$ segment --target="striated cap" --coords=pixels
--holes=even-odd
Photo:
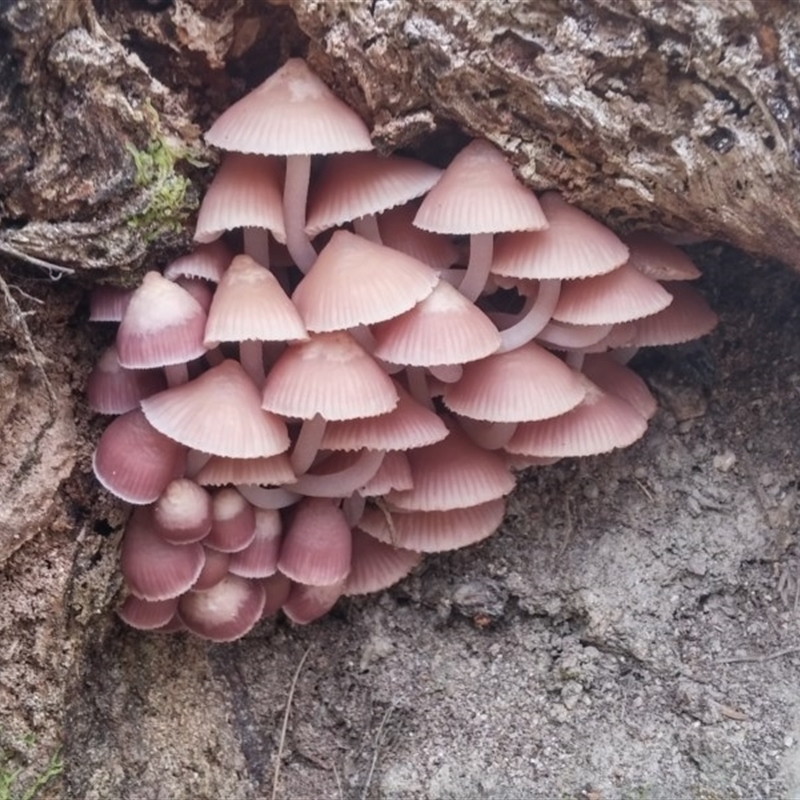
[[[205,136],[207,143],[221,148],[238,152],[280,156],[322,154],[371,150],[372,146],[367,128],[359,116],[342,101],[313,73],[303,59],[292,58],[260,85],[227,109],[215,122]]]

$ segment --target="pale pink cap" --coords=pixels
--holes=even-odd
[[[601,325],[625,322],[655,314],[668,306],[672,301],[672,297],[660,284],[626,264],[610,273],[580,280],[573,280],[562,283],[560,296],[552,317],[556,321],[578,325]]]
[[[439,416],[418,402],[399,385],[394,384],[400,400],[397,405],[390,413],[379,416],[349,421],[333,422],[327,425],[320,445],[321,448],[335,450],[359,450],[364,448],[383,451],[404,450],[430,445],[445,438],[449,432]]]
[[[691,287],[681,282],[671,282],[663,284],[663,288],[672,296],[673,300],[667,308],[651,316],[636,321],[632,344],[636,346],[648,346],[678,344],[696,339],[711,332],[718,322],[718,317],[700,293]]]
[[[222,580],[228,575],[228,569],[230,562],[231,554],[227,553],[204,546],[205,558],[205,562],[202,571],[191,588],[196,591],[203,591],[214,586]]]
[[[414,220],[416,226],[425,230],[449,234],[472,234],[524,230],[537,230],[547,228],[548,221],[534,193],[522,185],[516,178],[504,155],[486,140],[474,140],[457,154],[435,186],[428,192]]]
[[[93,470],[100,484],[126,502],[137,505],[153,503],[162,493],[171,480],[183,473],[186,460],[186,448],[157,431],[148,422],[140,409],[136,409],[114,419],[103,432],[93,456]]]
[[[309,337],[296,308],[272,273],[248,255],[238,255],[233,260],[221,279],[214,295],[204,333],[204,345],[210,349],[221,342],[305,340]]]
[[[438,280],[436,272],[426,265],[409,256],[346,231],[336,231],[329,242],[320,253],[313,266],[294,291],[292,299],[309,331],[321,332],[343,330],[362,325],[376,323],[402,314],[430,295]]]
[[[557,192],[547,192],[539,200],[551,226],[546,231],[505,234],[496,238],[491,273],[515,278],[554,279],[582,278],[603,274],[617,268],[627,261],[629,253],[627,246],[609,229],[563,199]]]
[[[326,586],[339,583],[346,577],[350,566],[352,540],[350,528],[342,511],[333,500],[322,498],[304,498],[297,506],[281,545],[278,567],[281,572],[296,582],[316,586]]]
[[[564,413],[577,405],[585,396],[585,388],[575,372],[557,357],[537,344],[530,342],[520,348],[465,365],[462,377],[459,381],[446,387],[443,396],[443,403],[457,414],[474,419],[496,422],[518,422],[549,418]]]
[[[274,365],[267,376],[263,393],[263,408],[290,418],[311,419],[318,413],[326,420],[341,420],[385,414],[392,410],[398,402],[398,395],[392,380],[348,333],[339,332],[314,335],[308,342],[290,345]]]
[[[229,569],[231,573],[248,578],[264,578],[268,577],[276,572],[281,543],[282,525],[280,514],[277,510],[256,508],[255,513],[255,535],[251,542],[243,549],[231,555]]]
[[[266,592],[266,600],[264,608],[262,611],[262,618],[270,617],[278,612],[287,600],[291,591],[292,581],[279,571],[260,581]]]
[[[245,548],[253,541],[256,532],[255,509],[249,501],[240,494],[236,488],[226,487],[215,492],[212,498],[212,522],[210,531],[202,542],[206,547],[228,553],[235,553]]]
[[[614,395],[604,392],[586,378],[587,394],[581,405],[561,416],[547,420],[524,423],[519,426],[506,446],[507,451],[518,454],[550,457],[580,457],[608,452],[616,448],[627,447],[644,435],[647,425],[646,419],[628,403]]]
[[[284,420],[260,408],[260,393],[238,362],[228,359],[188,383],[168,389],[142,401],[142,409],[149,422],[165,435],[190,447],[210,454],[241,458],[252,458],[273,456],[288,450],[290,442]]]
[[[179,596],[192,586],[201,572],[205,560],[204,549],[199,543],[178,546],[167,543],[154,532],[152,521],[152,511],[150,507],[140,507],[134,511],[125,529],[120,552],[120,569],[131,592],[142,599],[152,601],[164,600]]]
[[[170,622],[176,612],[178,604],[178,597],[155,601],[148,601],[130,594],[117,611],[118,616],[128,625],[138,630],[152,630],[160,628]]]
[[[282,165],[278,159],[257,155],[237,153],[229,153],[224,158],[204,196],[199,210],[194,240],[205,244],[217,240],[225,231],[246,227],[267,229],[281,242],[285,241],[282,192],[283,182]]]
[[[303,59],[292,58],[260,85],[227,109],[215,122],[205,136],[208,143],[226,150],[282,156],[337,153],[369,150],[373,148],[367,128],[359,116],[342,101],[313,73]]]
[[[260,620],[265,601],[265,592],[260,582],[229,574],[222,580],[208,590],[189,592],[180,599],[178,613],[188,630],[202,638],[217,642],[226,642],[241,638]]]
[[[154,505],[153,514],[154,529],[166,542],[179,545],[201,540],[209,533],[212,520],[211,498],[207,491],[189,478],[183,477],[171,481]]]
[[[593,382],[604,391],[616,395],[634,407],[645,419],[650,420],[657,410],[657,402],[641,377],[628,367],[620,363],[610,356],[604,353],[586,355],[582,367],[582,372]]]
[[[698,279],[701,274],[699,270],[687,255],[677,247],[654,233],[646,231],[636,231],[624,238],[630,250],[628,263],[643,274],[655,280],[680,281]]]
[[[183,363],[203,355],[206,350],[202,342],[206,319],[206,314],[198,302],[184,289],[152,270],[145,275],[141,285],[135,290],[128,304],[118,329],[116,341],[120,363],[127,368],[148,368]]]
[[[398,317],[376,325],[374,332],[376,341],[375,356],[390,363],[418,366],[461,364],[483,358],[497,350],[500,345],[500,336],[491,320],[479,309],[445,281],[440,281],[430,295],[411,310]]]
[[[164,269],[164,277],[174,281],[182,277],[206,280],[214,283],[218,283],[234,256],[234,252],[230,248],[221,238],[207,244],[199,244],[192,251],[177,258]]]
[[[459,431],[451,426],[451,433],[446,439],[433,445],[407,452],[412,473],[413,488],[406,491],[393,491],[386,495],[387,502],[398,509],[412,511],[441,511],[472,506],[501,497],[512,491],[516,482],[498,454],[478,448]]]
[[[423,230],[414,226],[413,222],[418,206],[413,202],[389,210],[381,214],[378,219],[378,226],[382,241],[386,246],[411,256],[437,270],[447,269],[457,262],[459,257],[459,250],[448,236]]]
[[[368,215],[373,215],[407,202],[424,194],[438,181],[442,171],[436,167],[418,160],[395,155],[381,156],[373,152],[359,152],[333,156],[327,160],[311,191],[305,231],[312,238],[322,231]]]
[[[488,537],[499,528],[505,514],[505,499],[498,498],[478,505],[444,511],[385,512],[375,507],[366,508],[358,526],[379,540],[401,547],[424,552],[442,552],[472,545]]]
[[[421,561],[421,553],[398,547],[379,541],[363,531],[357,528],[352,531],[353,547],[351,566],[344,591],[344,595],[360,595],[385,590],[408,575]]]
[[[132,370],[121,367],[116,346],[112,344],[103,353],[88,376],[86,388],[87,401],[90,408],[98,413],[114,415],[122,414],[137,408],[141,399],[167,388],[166,380],[161,370]]]
[[[410,465],[406,453],[402,451],[391,451],[386,453],[377,472],[359,491],[363,497],[373,497],[382,496],[393,490],[401,491],[410,490],[413,486],[413,482]]]
[[[134,290],[110,286],[98,285],[92,289],[90,297],[90,306],[89,321],[96,322],[119,322],[122,318],[132,295]]]

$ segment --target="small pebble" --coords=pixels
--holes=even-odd
[[[713,466],[719,471],[725,473],[729,472],[736,463],[736,456],[731,450],[727,450],[722,453],[715,455],[713,459]]]

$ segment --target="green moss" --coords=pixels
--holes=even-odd
[[[128,219],[128,225],[140,231],[147,242],[151,241],[166,233],[177,233],[183,228],[188,217],[197,204],[196,199],[191,197],[191,182],[176,170],[176,165],[181,159],[198,166],[188,153],[172,146],[163,139],[158,138],[151,141],[143,151],[129,144],[128,149],[133,159],[135,171],[135,184],[144,189],[147,201],[143,209]]]
[[[24,769],[5,752],[0,749],[0,800],[34,800],[44,788],[61,774],[63,770],[63,761],[59,751],[55,752],[40,773],[24,781],[20,780]]]

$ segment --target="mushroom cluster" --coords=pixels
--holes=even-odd
[[[519,183],[501,153],[485,140],[469,143],[444,171],[407,157],[375,155],[366,126],[300,59],[293,59],[217,119],[206,139],[226,153],[199,210],[194,251],[149,274],[133,292],[99,288],[92,294],[91,320],[119,322],[116,338],[91,373],[87,389],[90,408],[116,417],[101,435],[92,464],[102,486],[135,507],[123,536],[120,561],[128,595],[118,613],[134,628],[164,631],[186,630],[213,641],[233,640],[279,609],[298,624],[324,615],[340,596],[375,592],[401,579],[427,554],[480,542],[499,527],[517,470],[567,457],[601,453],[629,445],[643,435],[656,404],[643,381],[624,364],[638,346],[683,342],[709,332],[717,318],[687,281],[700,273],[680,250],[645,231],[622,239],[551,191],[539,197]]]

